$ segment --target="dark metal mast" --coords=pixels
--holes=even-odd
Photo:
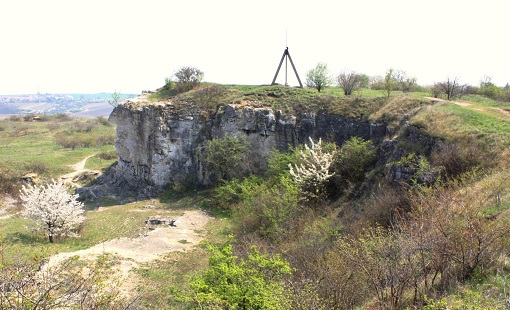
[[[285,58],[286,62],[285,75],[285,84],[287,87],[287,59],[288,61],[289,59],[293,69],[298,81],[301,88],[303,87],[302,83],[300,79],[296,69],[289,52],[288,48],[287,46],[283,54],[277,70],[273,80],[272,85],[276,84],[276,80],[282,65],[282,64]]]

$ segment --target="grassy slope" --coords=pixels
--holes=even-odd
[[[249,101],[287,111],[306,111],[321,108],[355,117],[377,121],[386,121],[396,128],[403,114],[408,114],[412,123],[423,128],[430,135],[454,141],[462,140],[468,136],[474,136],[498,149],[507,148],[509,141],[509,116],[497,109],[506,109],[510,106],[485,101],[477,102],[470,106],[460,106],[449,103],[439,103],[432,106],[422,93],[403,94],[394,92],[388,101],[382,91],[363,90],[351,98],[346,98],[338,88],[329,88],[319,94],[315,90],[264,86],[218,86],[223,89],[211,97],[215,104]],[[62,122],[58,129],[50,130],[46,122],[16,122],[2,121],[0,135],[0,162],[5,163],[20,175],[30,171],[35,164],[46,166],[41,175],[51,178],[70,171],[68,165],[76,163],[87,155],[96,154],[110,148],[79,148],[73,151],[55,145],[54,134],[71,126],[71,122]],[[29,234],[24,227],[25,221],[16,216],[0,221],[0,235],[16,245],[11,250],[20,253],[39,251],[52,253],[85,248],[109,239],[122,236],[131,237],[136,236],[148,213],[134,212],[147,202],[139,202],[122,206],[109,207],[102,211],[87,211],[87,220],[82,230],[82,237],[78,239],[69,239],[50,245],[44,236]],[[153,288],[144,296],[144,303],[151,308],[168,307],[172,286],[186,285],[185,277],[206,266],[207,254],[201,247],[194,251],[186,253],[172,253],[160,261],[141,267],[138,272],[147,287]],[[207,207],[207,197],[191,193],[180,195],[167,193],[161,196],[156,212],[172,212],[185,209],[197,204]],[[209,224],[207,242],[221,242],[229,232],[230,220],[222,214],[217,214],[216,219]],[[200,101],[200,94],[191,92],[176,99]],[[153,100],[166,100],[165,94],[159,93],[153,96]],[[504,171],[498,172],[504,176],[492,176],[502,181],[510,174]],[[105,166],[109,163],[96,160],[95,168]],[[498,276],[484,281],[488,283],[498,281]],[[112,127],[99,128],[111,133]],[[509,198],[504,196],[506,209]]]
[[[3,129],[0,133],[0,162],[13,170],[20,177],[26,173],[34,171],[38,172],[42,177],[53,178],[72,171],[69,166],[78,162],[87,156],[101,153],[114,151],[113,145],[109,145],[90,147],[78,147],[74,150],[57,145],[55,141],[56,134],[72,135],[71,131],[76,127],[77,122],[85,122],[91,120],[79,119],[73,119],[60,121],[57,119],[39,122],[2,120],[1,125]],[[115,136],[115,126],[107,126],[97,123],[90,132],[82,133],[88,135],[92,138],[100,136]],[[102,168],[106,167],[114,161],[103,161],[99,164],[98,162],[93,168]]]

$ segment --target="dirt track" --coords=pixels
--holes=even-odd
[[[125,294],[129,295],[129,292],[136,288],[136,282],[133,278],[132,269],[138,267],[140,263],[146,263],[160,258],[166,253],[174,251],[186,251],[191,249],[200,242],[204,238],[204,234],[203,230],[210,218],[205,212],[198,210],[185,211],[181,216],[176,218],[175,227],[168,226],[157,228],[140,237],[134,238],[119,238],[98,244],[87,249],[56,254],[51,257],[47,266],[51,267],[65,259],[78,255],[81,259],[94,260],[100,255],[108,253],[114,255],[119,263],[116,266],[115,278],[122,284],[121,289]]]
[[[134,238],[118,238],[101,243],[86,249],[70,252],[60,253],[52,256],[47,265],[49,267],[53,266],[63,260],[77,255],[82,259],[92,260],[103,254],[113,254],[119,263],[117,264],[115,277],[123,283],[121,289],[127,294],[135,288],[136,281],[133,281],[131,270],[139,266],[140,263],[150,262],[159,258],[166,253],[174,251],[186,251],[191,249],[204,239],[204,228],[210,218],[205,212],[198,210],[187,210],[176,218],[174,223],[175,227],[164,225],[153,230],[148,231],[145,235]],[[78,174],[85,171],[84,167],[89,156],[78,163],[71,166],[75,171],[60,177],[63,181],[72,184],[72,179]],[[123,281],[129,277],[130,281]]]

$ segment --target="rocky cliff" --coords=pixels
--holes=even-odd
[[[388,134],[385,124],[378,124],[325,113],[306,113],[298,115],[288,115],[267,107],[257,107],[245,104],[231,104],[221,105],[213,112],[205,112],[195,108],[179,109],[170,102],[151,105],[139,100],[125,102],[115,108],[110,116],[110,120],[117,125],[116,147],[118,155],[118,164],[99,179],[95,187],[81,189],[80,194],[93,201],[104,195],[113,195],[117,198],[138,199],[154,195],[162,188],[184,178],[193,179],[197,186],[205,186],[209,183],[197,158],[196,149],[212,138],[231,135],[246,138],[250,145],[252,153],[261,161],[265,160],[270,152],[275,149],[282,151],[306,141],[310,137],[315,140],[322,139],[328,141],[333,141],[340,145],[352,136],[357,136],[379,142]]]

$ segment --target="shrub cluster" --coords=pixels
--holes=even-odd
[[[247,140],[243,137],[227,136],[222,138],[214,138],[208,141],[196,150],[198,159],[204,163],[204,167],[212,182],[216,184],[224,180],[229,180],[235,178],[240,178],[253,172],[253,167],[249,164],[254,161],[249,160],[250,157]]]
[[[294,297],[290,299],[293,309],[349,309],[360,307],[387,309],[400,309],[411,306],[422,308],[431,303],[430,298],[439,298],[473,276],[483,274],[497,267],[498,258],[509,250],[510,224],[500,213],[486,213],[497,205],[501,207],[501,197],[508,194],[504,186],[483,185],[483,189],[464,190],[480,180],[480,176],[465,174],[481,163],[475,142],[472,147],[455,151],[450,145],[439,143],[430,160],[424,157],[412,154],[392,163],[396,166],[405,166],[414,171],[407,188],[384,183],[362,202],[351,201],[339,208],[340,216],[336,216],[331,211],[327,195],[312,203],[302,199],[301,185],[293,180],[289,167],[306,161],[306,148],[298,148],[286,153],[274,152],[268,160],[268,169],[265,177],[250,177],[242,179],[232,179],[215,189],[215,199],[222,208],[229,209],[236,224],[234,231],[239,238],[238,246],[243,247],[244,243],[255,243],[276,253],[281,253],[293,268],[293,273],[288,277],[286,291]],[[377,152],[371,142],[355,137],[345,142],[338,151],[332,166],[334,174],[327,187],[330,194],[340,191],[345,194],[361,187],[376,164]],[[449,183],[436,182],[442,172]],[[460,175],[466,175],[462,180],[454,181]]]
[[[486,210],[494,204],[493,193],[490,189],[482,193],[475,191],[470,196],[460,192],[460,182],[457,186],[421,188],[413,192],[392,192],[388,195],[404,196],[400,200],[403,205],[407,204],[407,210],[394,213],[390,226],[361,226],[338,234],[324,229],[302,230],[299,242],[285,244],[288,259],[296,271],[292,277],[292,287],[306,287],[306,283],[315,283],[312,287],[325,309],[349,309],[359,307],[367,307],[381,309],[402,309],[412,305],[421,308],[428,302],[426,297],[437,298],[454,289],[460,283],[474,276],[481,276],[497,267],[498,258],[509,250],[507,240],[510,235],[510,224],[505,216],[487,216]]]
[[[115,138],[113,135],[103,134],[97,134],[81,133],[79,132],[70,134],[65,132],[60,132],[55,135],[55,140],[56,144],[64,148],[69,148],[73,150],[79,147],[86,147],[84,148],[93,147],[98,147],[106,145],[111,145],[115,143]]]
[[[2,163],[0,163],[0,193],[4,193],[13,195],[17,194],[17,190],[20,183],[20,175],[17,175],[15,171],[10,168],[6,165]]]

